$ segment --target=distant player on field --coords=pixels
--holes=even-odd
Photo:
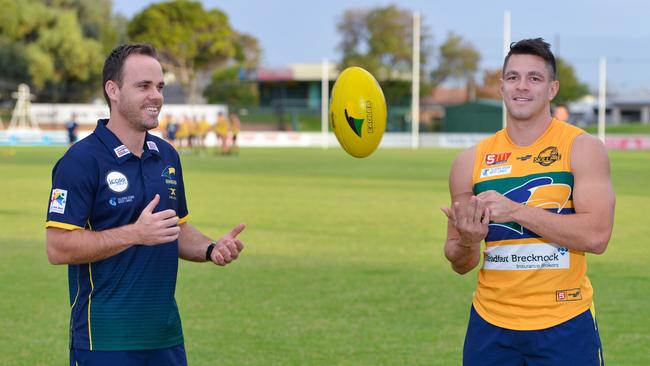
[[[73,145],[55,165],[52,175],[52,187],[46,225],[46,241],[48,258],[52,264],[68,264],[71,312],[70,327],[70,365],[187,365],[180,317],[175,297],[178,259],[226,265],[237,258],[243,249],[243,243],[236,237],[245,227],[242,223],[216,241],[210,239],[188,223],[189,215],[179,154],[169,143],[147,132],[158,126],[158,116],[163,103],[163,74],[154,49],[147,44],[130,44],[117,47],[105,61],[103,73],[104,95],[110,107],[110,119],[98,121],[96,129],[91,135]]]
[[[73,113],[70,120],[66,122],[65,126],[68,136],[69,145],[73,145],[77,140],[77,133],[78,127],[77,118],[75,113]]]
[[[605,147],[599,140],[580,129],[551,116],[550,103],[561,87],[556,78],[556,63],[549,44],[538,38],[523,40],[512,44],[504,62],[501,89],[507,111],[507,127],[460,154],[452,165],[449,181],[452,205],[443,209],[448,218],[447,239],[443,250],[454,271],[464,274],[476,267],[483,255],[483,265],[478,274],[478,285],[474,294],[463,352],[463,366],[510,366],[603,365],[602,350],[594,313],[592,286],[587,276],[586,253],[600,254],[605,251],[612,232],[615,200],[611,182],[609,161]],[[484,239],[486,246],[482,254],[481,243]]]
[[[228,120],[222,111],[218,111],[217,118],[214,129],[217,136],[218,142],[220,142],[220,150],[221,154],[225,154],[229,153],[228,144],[228,135],[230,128],[230,124]]]
[[[239,117],[237,113],[231,111],[230,116],[232,136],[232,143],[230,149],[231,153],[237,154],[239,150],[239,146],[237,140],[239,134],[241,129],[241,122]]]

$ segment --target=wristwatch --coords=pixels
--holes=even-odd
[[[216,245],[216,242],[213,241],[212,243],[211,241],[207,248],[205,256],[206,261],[211,261],[211,254],[213,250],[215,245]]]

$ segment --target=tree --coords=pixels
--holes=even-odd
[[[445,81],[451,79],[461,80],[467,83],[468,94],[472,100],[475,95],[475,80],[474,75],[478,68],[478,64],[480,60],[480,54],[470,42],[464,40],[460,35],[450,32],[447,36],[447,40],[439,47],[438,66],[431,74],[432,80],[432,84],[434,87],[439,85]]]
[[[258,40],[253,36],[243,33],[237,33],[236,31],[234,38],[235,54],[233,60],[243,68],[249,70],[257,68],[261,62],[262,52]]]
[[[112,15],[112,0],[45,0],[44,2],[52,6],[63,9],[73,10],[76,14],[82,33],[84,37],[94,39],[100,42],[104,54],[108,55],[116,45],[126,42],[126,19],[121,14]]]
[[[500,92],[500,82],[502,75],[502,68],[491,70],[484,70],[482,84],[477,87],[477,98],[492,99],[502,99]]]
[[[556,60],[557,72],[557,78],[560,82],[559,92],[554,99],[553,102],[557,104],[567,104],[567,103],[578,99],[589,93],[588,86],[585,84],[578,81],[572,66],[562,59],[558,57]]]
[[[237,64],[229,67],[218,70],[213,74],[211,82],[204,91],[204,95],[210,103],[224,103],[234,110],[246,106],[253,106],[258,104],[259,100],[259,92],[256,83],[241,79],[240,74],[241,69]]]
[[[87,100],[100,93],[101,70],[106,49],[114,46],[115,38],[106,38],[113,29],[109,25],[112,21],[110,0],[91,1],[87,0],[50,0],[44,1],[30,0],[22,1],[0,0],[0,6],[3,10],[0,14],[0,66],[3,70],[2,78],[13,83],[26,82],[32,86],[40,100],[53,101],[74,101]],[[94,17],[89,16],[90,9],[99,9]],[[96,26],[98,31],[94,33],[85,30]]]
[[[255,70],[259,64],[261,59],[261,51],[257,39],[247,34],[237,33],[234,38],[235,54],[233,58],[234,63],[227,67],[218,69],[213,73],[210,84],[205,89],[203,94],[210,103],[224,103],[235,109],[246,106],[253,106],[259,104],[259,91],[256,83],[252,80],[250,76]]]
[[[201,86],[198,82],[199,76],[208,75],[217,67],[225,65],[237,52],[234,41],[237,35],[230,26],[227,15],[216,9],[206,11],[200,3],[186,0],[177,0],[151,5],[135,16],[128,25],[128,35],[132,40],[150,43],[157,48],[164,69],[173,73],[187,94],[187,102],[192,103],[198,102]]]
[[[398,8],[394,5],[381,8],[348,10],[344,14],[342,19],[337,28],[342,37],[340,45],[343,55],[340,65],[340,69],[352,66],[360,66],[367,70],[376,77],[381,84],[387,99],[393,104],[408,104],[410,100],[410,75],[412,67],[413,19],[411,12]],[[428,28],[423,25],[421,33],[421,70],[425,70],[430,50],[428,43],[430,38]],[[427,88],[421,88],[424,94]],[[427,78],[420,78],[424,83]]]

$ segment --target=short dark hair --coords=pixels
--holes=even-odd
[[[130,55],[135,54],[150,56],[157,59],[157,53],[154,47],[145,43],[134,43],[130,44],[124,44],[117,47],[112,51],[105,61],[103,69],[103,79],[102,86],[105,99],[110,109],[110,101],[106,92],[105,87],[107,81],[111,80],[117,83],[120,88],[122,86],[123,78],[123,68],[125,61]]]
[[[505,73],[506,66],[511,55],[533,55],[542,58],[546,63],[550,72],[552,80],[556,80],[556,76],[557,70],[555,57],[552,53],[550,43],[545,42],[543,38],[535,38],[533,39],[524,39],[517,42],[512,42],[510,45],[510,49],[504,61],[502,72],[504,75]]]

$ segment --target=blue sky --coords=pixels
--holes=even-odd
[[[554,51],[574,66],[580,79],[595,88],[598,82],[598,62],[600,55],[608,58],[608,86],[610,90],[625,93],[650,89],[650,6],[650,2],[641,0],[594,1],[580,0],[553,0],[541,2],[494,0],[490,1],[450,0],[445,1],[431,0],[376,1],[368,0],[330,0],[324,1],[290,0],[257,1],[235,0],[202,0],[205,8],[218,8],[226,13],[235,29],[255,36],[260,42],[264,51],[263,65],[268,66],[280,66],[291,63],[319,62],[324,58],[337,62],[342,55],[336,50],[341,37],[335,28],[345,10],[352,8],[366,8],[394,4],[403,9],[420,12],[424,23],[430,28],[435,46],[443,42],[448,32],[453,31],[473,43],[482,55],[480,69],[492,69],[500,67],[503,57],[503,16],[506,9],[511,11],[512,40],[541,36],[553,45]],[[114,0],[114,10],[130,17],[155,1],[145,0]]]

